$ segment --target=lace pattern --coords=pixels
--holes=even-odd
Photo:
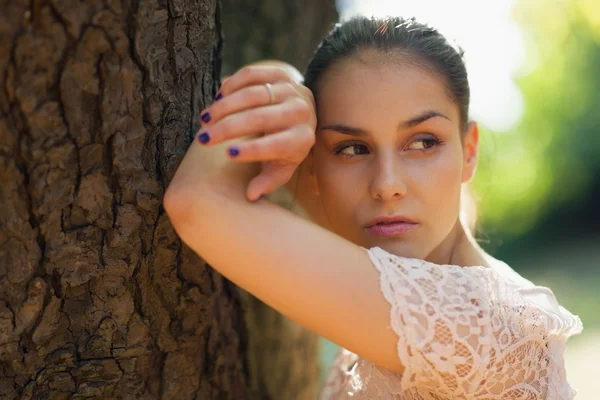
[[[438,265],[421,260],[398,257],[378,247],[366,249],[372,262],[379,273],[381,293],[389,303],[391,327],[398,337],[397,354],[405,368],[402,376],[381,368],[342,348],[329,371],[328,378],[320,394],[320,400],[365,399],[416,400],[466,399],[564,400],[573,398],[577,392],[567,383],[563,356],[566,339],[583,330],[580,319],[559,305],[551,290],[534,285],[505,265],[503,269]]]

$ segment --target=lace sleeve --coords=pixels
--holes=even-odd
[[[414,388],[455,399],[496,399],[561,400],[573,398],[576,392],[567,384],[563,357],[565,342],[568,337],[582,331],[581,320],[561,307],[543,307],[510,286],[492,268],[439,265],[420,260],[398,257],[378,247],[368,249],[369,257],[380,274],[381,291],[391,306],[390,317],[391,327],[399,338],[397,345],[398,356],[405,368],[401,384],[404,389]]]

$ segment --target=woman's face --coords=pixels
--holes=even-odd
[[[473,123],[461,141],[459,107],[447,94],[443,81],[430,72],[410,64],[383,60],[366,62],[355,59],[349,59],[334,65],[322,76],[318,96],[318,122],[315,146],[310,157],[314,191],[318,195],[330,229],[345,238],[363,247],[378,246],[398,255],[444,262],[453,245],[452,240],[460,226],[458,220],[461,184],[471,178],[475,170],[477,150],[477,128]],[[390,216],[413,222],[369,228],[374,219]]]

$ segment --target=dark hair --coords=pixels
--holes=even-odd
[[[373,49],[384,55],[393,57],[428,70],[442,77],[445,82],[449,96],[456,102],[460,109],[461,127],[463,131],[467,127],[470,92],[462,49],[453,45],[440,33],[432,27],[418,22],[413,18],[389,17],[381,18],[358,16],[336,25],[318,47],[305,71],[305,84],[312,92],[318,103],[318,84],[323,72],[335,63],[348,58],[359,55],[361,51]]]

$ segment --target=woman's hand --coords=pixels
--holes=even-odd
[[[229,158],[237,162],[262,162],[262,171],[247,185],[246,196],[251,201],[256,201],[261,195],[271,193],[280,186],[288,182],[296,169],[308,154],[315,141],[316,117],[314,98],[310,90],[295,81],[285,69],[270,65],[252,65],[243,68],[224,81],[215,102],[201,113],[202,127],[197,138],[206,147],[235,138],[250,136],[255,138],[241,142],[228,149]],[[269,90],[266,83],[271,84],[272,99]]]

